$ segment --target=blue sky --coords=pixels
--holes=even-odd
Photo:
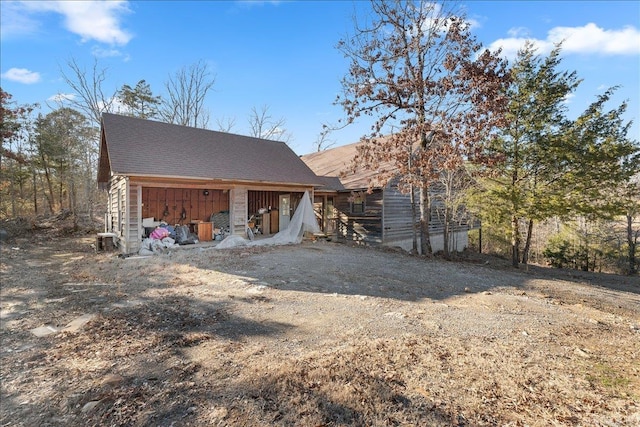
[[[268,106],[271,116],[286,119],[286,129],[293,136],[290,145],[298,154],[310,153],[324,122],[336,122],[343,114],[341,107],[333,104],[348,64],[335,47],[340,38],[353,31],[352,13],[365,11],[369,5],[363,1],[116,1],[105,2],[55,1],[4,1],[0,2],[1,23],[0,72],[2,88],[19,103],[40,103],[45,114],[48,110],[45,103],[57,94],[70,94],[60,75],[70,57],[89,70],[97,57],[99,67],[107,69],[106,91],[111,92],[126,83],[133,87],[142,78],[149,83],[154,94],[162,95],[167,77],[181,68],[201,60],[206,62],[216,77],[215,87],[206,101],[211,115],[209,128],[217,129],[216,120],[235,119],[234,133],[249,133],[247,119],[252,109]],[[584,81],[568,103],[570,114],[577,115],[607,87],[621,85],[611,109],[625,99],[630,103],[627,118],[635,122],[630,137],[640,141],[640,4],[636,1],[466,1],[462,1],[479,41],[488,47],[504,46],[505,54],[512,54],[527,39],[534,40],[542,53],[547,53],[554,42],[564,39],[563,64],[566,69],[575,70]],[[368,129],[365,122],[331,134],[330,139],[336,146],[357,141]]]

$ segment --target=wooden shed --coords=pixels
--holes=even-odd
[[[249,222],[265,234],[273,234],[285,227],[303,193],[323,184],[311,169],[283,142],[268,140],[105,113],[102,117],[98,180],[99,185],[108,192],[108,203],[105,218],[105,232],[115,233],[119,250],[126,254],[137,252],[146,233],[145,225],[165,222],[170,225],[189,225],[199,232],[201,240],[213,240],[213,231],[225,226],[230,234],[245,234]]]
[[[366,169],[352,170],[352,160],[356,155],[358,142],[302,156],[302,160],[323,180],[325,186],[315,189],[314,206],[317,215],[321,220],[322,229],[337,238],[362,244],[397,246],[410,251],[413,241],[413,228],[410,195],[401,193],[393,182],[383,186],[376,182],[376,172]],[[444,249],[444,224],[441,210],[437,203],[433,203],[431,208],[430,223],[430,234],[433,251],[438,251]],[[458,223],[450,228],[450,248],[460,251],[468,246],[468,231],[470,227],[467,223]],[[373,190],[368,191],[370,182]]]

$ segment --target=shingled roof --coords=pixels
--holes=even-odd
[[[98,177],[99,184],[108,182],[111,172],[115,175],[204,179],[318,186],[324,182],[283,142],[262,139],[135,118],[119,115],[104,113],[102,119],[101,144]]]
[[[327,181],[325,181],[328,188],[333,188],[337,190],[351,190],[368,188],[370,182],[373,182],[373,187],[377,187],[376,178],[376,171],[360,168],[354,172],[352,169],[352,162],[357,153],[357,147],[359,143],[358,142],[313,153],[302,156],[302,160],[320,177],[324,179],[331,177],[338,177],[343,187],[344,188],[336,188]]]

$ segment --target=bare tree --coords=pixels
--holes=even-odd
[[[217,118],[216,121],[217,127],[219,131],[228,133],[232,132],[236,124],[236,119],[232,117],[220,117],[222,118]]]
[[[336,129],[336,127],[325,124],[322,125],[322,130],[314,143],[314,146],[317,152],[325,150],[336,144],[335,140],[329,139],[330,133]]]
[[[215,77],[210,71],[206,62],[201,60],[189,66],[181,68],[174,75],[170,75],[166,84],[167,97],[163,101],[160,113],[161,118],[169,123],[201,128],[207,128],[210,116],[208,110],[204,104],[207,96],[215,83]]]
[[[282,117],[278,119],[275,119],[270,115],[268,106],[264,105],[259,110],[255,107],[253,107],[249,116],[248,120],[250,128],[250,136],[258,138],[280,141],[284,142],[288,144],[293,136],[285,129],[286,119]]]
[[[94,201],[100,198],[95,184],[99,149],[99,129],[103,112],[114,112],[115,102],[117,98],[117,89],[112,92],[104,90],[104,83],[107,77],[107,68],[99,68],[98,61],[94,60],[93,67],[89,72],[78,64],[76,59],[72,58],[67,61],[68,71],[61,70],[61,74],[64,81],[74,91],[73,96],[69,97],[61,95],[58,99],[58,109],[64,107],[71,108],[78,111],[88,118],[93,128],[93,132],[88,132],[83,141],[86,145],[85,150],[86,173],[84,177],[85,182],[83,186],[85,193],[83,198],[86,202],[86,213],[89,218],[93,217]]]
[[[419,191],[421,252],[425,254],[431,253],[429,233],[430,196],[429,187],[444,169],[456,170],[466,158],[474,158],[478,152],[478,148],[501,118],[507,100],[503,95],[508,76],[505,61],[481,47],[470,33],[470,24],[447,2],[371,0],[372,17],[370,21],[355,19],[355,34],[340,41],[337,48],[350,60],[349,72],[343,79],[343,94],[336,101],[343,106],[349,123],[364,115],[374,119],[370,134],[363,137],[353,165],[379,171],[375,180],[385,184],[394,178],[406,192]],[[382,138],[391,128],[399,131]]]
[[[459,168],[445,168],[434,183],[438,190],[433,192],[432,198],[436,205],[436,209],[444,224],[443,233],[443,250],[445,258],[449,258],[451,249],[451,242],[455,243],[456,233],[451,234],[461,226],[470,224],[472,220],[470,213],[466,208],[465,202],[468,190],[472,187],[474,181],[464,164],[459,164]]]
[[[66,84],[72,89],[74,93],[72,97],[62,97],[58,100],[60,107],[64,106],[72,108],[81,112],[93,122],[94,126],[99,127],[101,122],[101,116],[103,112],[112,112],[116,98],[117,91],[106,93],[103,88],[103,84],[107,76],[107,68],[99,69],[97,60],[95,60],[92,69],[90,73],[80,66],[74,58],[70,58],[67,62],[68,71],[61,70],[62,77]]]

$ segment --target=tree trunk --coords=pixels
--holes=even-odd
[[[627,225],[627,232],[628,254],[629,263],[628,274],[633,275],[637,272],[636,267],[636,257],[635,257],[637,245],[637,234],[635,237],[634,235],[632,226],[633,222],[633,216],[629,214],[626,215]]]
[[[15,194],[15,172],[11,170],[10,187],[11,201],[11,205],[12,217],[14,218],[18,217],[17,212],[16,200],[17,198]]]
[[[64,188],[65,174],[63,171],[63,166],[61,161],[60,160],[59,167],[59,182],[58,197],[59,207],[60,211],[62,211],[64,206],[63,200]]]
[[[520,240],[519,229],[519,220],[517,216],[513,214],[511,221],[511,234],[512,256],[512,266],[518,269],[520,260],[519,253]]]
[[[527,263],[528,265],[529,254],[531,245],[534,222],[531,218],[528,223],[527,231],[527,235],[524,248],[523,247],[522,258],[522,264],[526,265]]]
[[[18,164],[19,176],[19,190],[20,204],[19,209],[20,215],[24,215],[26,213],[25,210],[26,199],[25,188],[26,179],[24,178],[23,171],[24,168],[22,164]]]
[[[420,238],[421,242],[420,246],[422,255],[432,255],[432,250],[429,232],[430,210],[430,201],[428,193],[428,189],[421,187],[420,190]]]
[[[32,185],[33,197],[34,215],[38,216],[38,198],[37,200],[38,193],[37,188],[36,173],[34,169],[32,167]]]
[[[76,192],[74,178],[72,178],[70,184],[70,188],[68,189],[69,197],[69,206],[72,214],[74,231],[78,231],[78,215],[76,203]]]
[[[449,259],[450,254],[449,241],[449,231],[451,214],[450,213],[450,209],[447,207],[445,207],[444,212],[444,219],[443,242],[443,250],[445,259]]]
[[[415,190],[413,184],[410,187],[411,206],[412,234],[412,248],[414,253],[418,253],[417,238],[418,231],[417,228],[417,217],[415,197]]]
[[[51,180],[48,165],[44,156],[40,156],[43,162],[43,167],[45,174],[47,185],[49,191],[49,195],[47,198],[51,214],[53,214],[55,210],[54,209],[54,199],[55,195],[53,190],[53,186]]]

